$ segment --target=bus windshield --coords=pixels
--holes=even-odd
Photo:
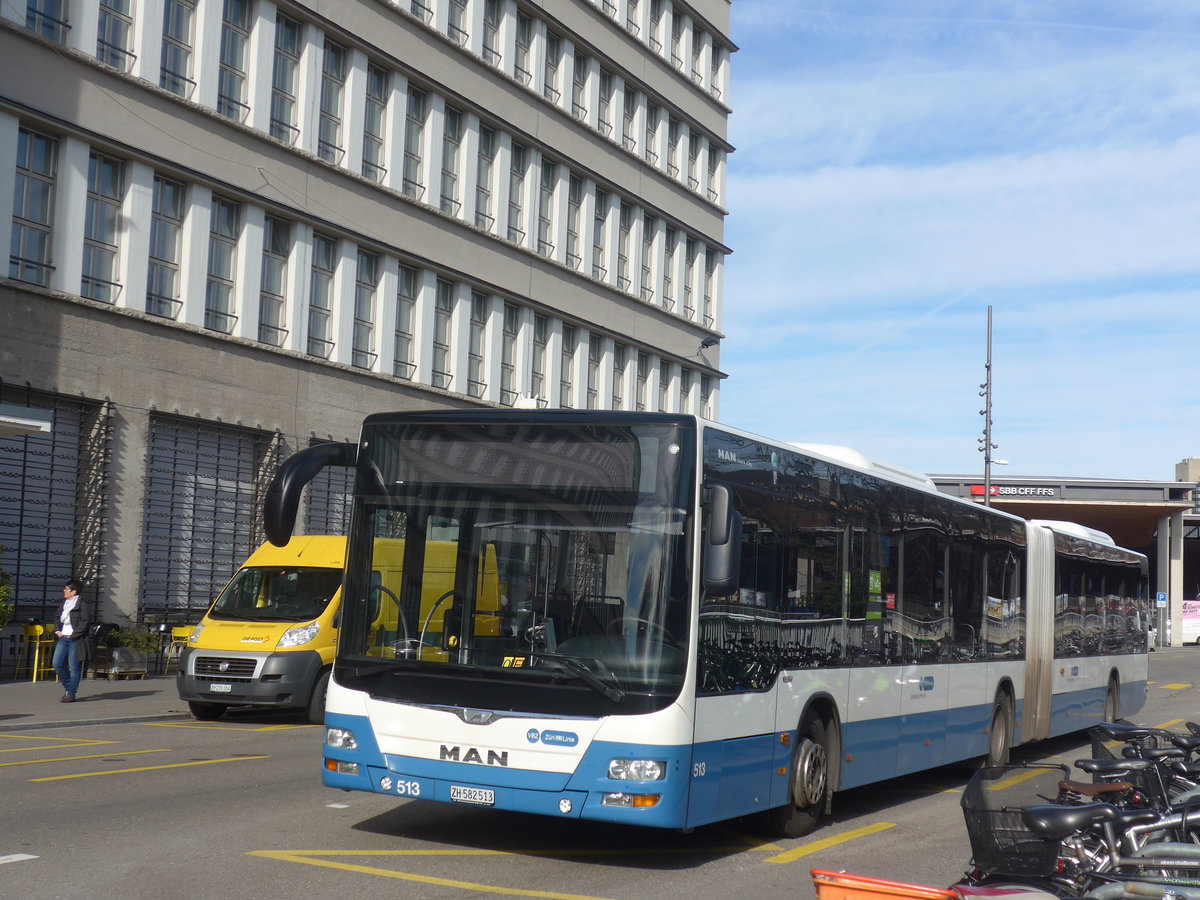
[[[369,482],[361,496],[347,584],[350,597],[339,647],[340,681],[400,701],[557,714],[636,713],[674,701],[683,685],[689,630],[685,535],[690,525],[692,433],[674,424],[641,420],[636,424],[383,422],[364,430]]]
[[[213,619],[299,622],[314,619],[321,615],[341,585],[342,572],[338,569],[314,568],[247,567],[240,570],[217,598],[208,614]]]

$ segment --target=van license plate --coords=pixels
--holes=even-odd
[[[491,789],[485,789],[455,785],[450,786],[450,797],[451,801],[478,805],[493,806],[495,802],[495,792]]]
[[[212,683],[209,688],[210,692],[215,693],[230,693],[232,690],[232,685],[224,683]]]

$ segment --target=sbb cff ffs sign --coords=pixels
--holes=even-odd
[[[994,497],[1056,497],[1056,492],[1055,488],[1045,487],[1017,486],[1007,486],[991,485],[989,496]],[[973,496],[983,496],[986,488],[982,485],[971,485],[969,493]]]

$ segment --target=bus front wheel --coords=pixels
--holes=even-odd
[[[771,831],[782,837],[793,838],[807,835],[816,827],[828,801],[829,787],[830,757],[825,723],[817,716],[808,716],[797,733],[797,745],[793,751],[789,775],[789,803],[766,812]]]
[[[316,681],[307,709],[307,716],[310,723],[319,725],[324,723],[324,719],[326,703],[326,697],[330,676],[329,670],[325,670]]]

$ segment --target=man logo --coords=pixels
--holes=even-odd
[[[450,747],[441,744],[439,758],[444,761],[450,761],[501,767],[508,767],[508,751],[486,750],[486,761],[482,752],[478,749],[473,747],[463,748],[458,746]]]

